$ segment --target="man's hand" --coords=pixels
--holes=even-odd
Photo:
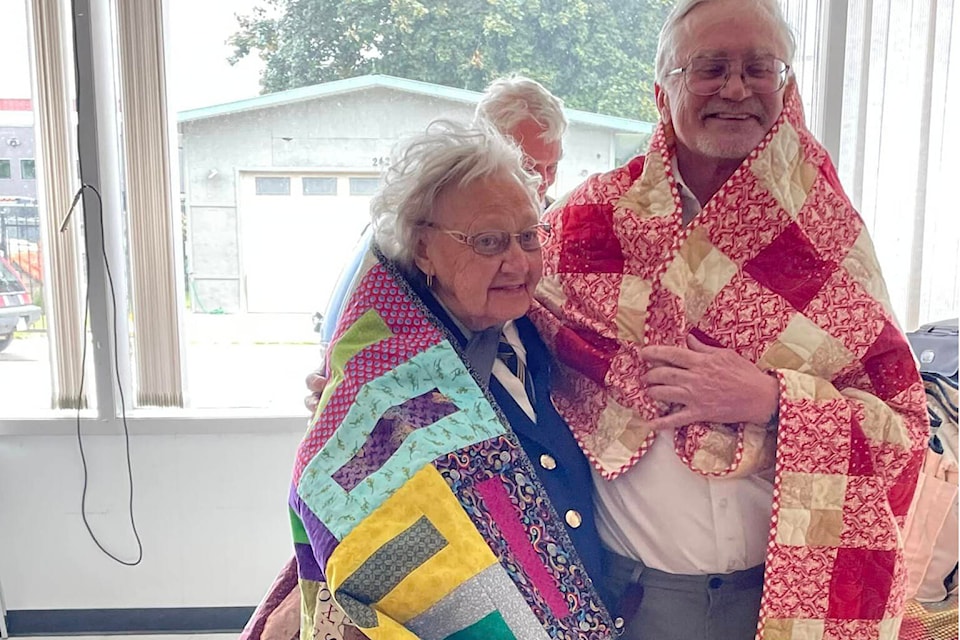
[[[315,414],[322,393],[329,380],[324,375],[325,368],[322,364],[321,367],[309,374],[306,378],[305,382],[308,389],[311,393],[305,397],[304,402],[306,408],[310,411],[311,415]]]
[[[651,346],[642,349],[640,354],[650,367],[645,379],[651,399],[680,406],[674,413],[651,420],[646,426],[656,430],[682,427],[695,422],[734,423],[744,422],[766,425],[776,412],[779,404],[779,384],[776,378],[763,372],[754,364],[732,350],[709,346],[690,335],[686,338],[689,349],[666,346]]]

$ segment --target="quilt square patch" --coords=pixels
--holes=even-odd
[[[624,262],[622,248],[615,232],[612,211],[605,211],[600,207],[588,205],[569,206],[563,210],[561,242],[558,249],[560,256],[557,267],[559,273],[569,272],[580,273],[622,273]]]
[[[765,566],[765,583],[762,606],[768,618],[823,619],[827,612],[829,601],[828,593],[830,576],[837,550],[823,547],[780,547],[775,554],[768,554]]]
[[[378,612],[401,624],[419,615],[445,597],[461,584],[497,562],[496,558],[474,528],[447,484],[435,468],[428,466],[422,469],[343,538],[329,559],[326,569],[327,581],[337,602],[359,626],[368,628],[380,625]]]
[[[887,322],[867,352],[862,359],[864,367],[878,396],[882,399],[887,400],[899,394],[911,385],[916,384],[918,376],[911,349],[902,333],[892,323]]]
[[[878,620],[884,617],[887,602],[893,581],[897,552],[893,550],[881,550],[857,548],[839,548],[837,552],[836,560],[832,571],[832,581],[829,591],[831,595],[827,614],[829,618]]]
[[[744,264],[744,270],[764,286],[783,297],[798,311],[803,311],[837,267],[836,263],[824,260],[795,223],[790,225],[772,242],[758,254]]]

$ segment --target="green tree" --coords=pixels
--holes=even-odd
[[[227,42],[234,47],[231,63],[255,53],[266,62],[260,85],[266,93],[369,74],[383,74],[480,91],[492,80],[513,71],[538,79],[572,108],[651,121],[657,118],[653,94],[654,64],[658,31],[673,0],[309,0],[265,0],[248,15],[238,16],[239,29]]]

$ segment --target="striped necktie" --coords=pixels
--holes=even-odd
[[[501,333],[497,356],[517,378],[523,382],[526,395],[532,406],[536,407],[536,398],[534,385],[532,375],[525,365],[518,356],[512,345],[511,345]]]

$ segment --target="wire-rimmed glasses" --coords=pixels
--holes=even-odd
[[[667,76],[682,75],[685,86],[690,93],[700,96],[711,96],[721,91],[727,83],[734,65],[739,63],[740,77],[745,87],[755,94],[769,94],[777,92],[785,85],[790,65],[774,56],[762,55],[741,60],[737,60],[720,57],[700,56],[692,58],[686,66],[674,69],[666,74]]]
[[[445,229],[433,223],[425,222],[423,226],[434,228],[449,236],[458,242],[470,246],[476,253],[486,256],[493,256],[505,252],[509,247],[512,239],[515,238],[522,250],[530,252],[536,251],[542,248],[551,236],[551,226],[547,223],[539,223],[518,232],[513,233],[503,230],[493,230],[483,231],[473,234],[467,234],[461,231]]]

